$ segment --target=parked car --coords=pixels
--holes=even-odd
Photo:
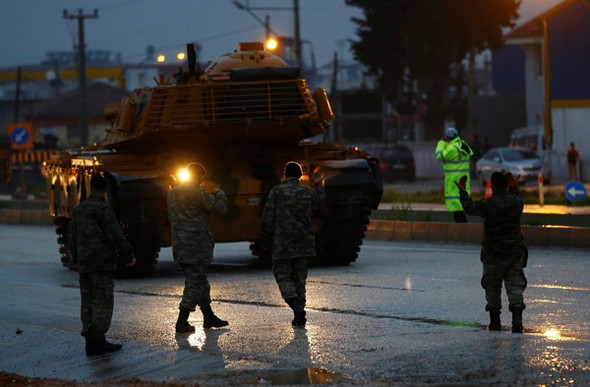
[[[380,148],[379,154],[378,158],[380,162],[380,167],[384,181],[388,182],[404,180],[407,181],[415,181],[416,176],[415,163],[413,152],[408,147],[401,145],[387,145]]]
[[[394,144],[396,145],[382,144],[373,144],[358,144],[359,148],[367,152],[372,156],[378,159],[380,163],[380,168],[384,182],[405,181],[415,181],[416,173],[414,155],[411,149],[404,145]]]
[[[521,147],[498,147],[489,149],[476,163],[476,174],[479,182],[483,187],[490,178],[493,172],[500,172],[505,173],[510,172],[514,176],[520,175],[520,179],[521,183],[532,182],[537,182],[539,174],[542,174],[544,183],[549,184],[551,179],[551,171],[549,166],[533,151],[529,148]]]

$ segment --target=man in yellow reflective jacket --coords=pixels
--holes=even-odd
[[[444,179],[444,187],[445,203],[449,211],[453,213],[454,220],[458,223],[466,223],[467,221],[465,213],[459,199],[460,198],[459,191],[454,181],[459,179],[464,175],[469,176],[470,166],[470,159],[473,155],[473,151],[469,145],[459,137],[457,130],[451,127],[446,129],[443,138],[438,142],[435,153],[436,160],[443,163]],[[466,192],[470,195],[470,181],[468,177],[466,184]]]

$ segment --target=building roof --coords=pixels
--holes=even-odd
[[[542,37],[543,31],[542,21],[556,14],[562,10],[577,2],[582,2],[589,6],[590,6],[590,0],[565,0],[558,4],[521,25],[517,27],[505,36],[506,40],[520,40],[529,38]]]
[[[29,117],[37,119],[60,119],[58,120],[78,119],[80,112],[80,92],[78,88],[58,96],[45,100],[34,105],[30,109]],[[98,118],[104,120],[103,116],[104,106],[113,103],[120,103],[123,98],[129,95],[128,92],[101,82],[96,82],[87,85],[87,115],[90,120]]]

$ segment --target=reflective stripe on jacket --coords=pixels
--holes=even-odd
[[[474,154],[469,145],[459,137],[457,137],[449,141],[440,140],[437,145],[435,153],[436,160],[442,161],[445,181],[444,185],[445,203],[449,211],[463,211],[459,198],[459,191],[453,181],[459,181],[461,177],[465,175],[468,177],[466,185],[466,190],[470,195],[470,157]]]

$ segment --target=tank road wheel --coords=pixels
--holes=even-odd
[[[148,231],[156,229],[148,224],[122,224],[123,228],[129,241],[133,247],[136,260],[135,266],[130,268],[122,264],[118,264],[116,275],[117,278],[137,278],[150,276],[154,272],[159,254],[160,248],[158,237]]]
[[[77,271],[79,265],[73,259],[70,253],[68,242],[68,231],[69,219],[65,217],[57,217],[55,220],[57,239],[59,247],[59,251],[61,255],[61,261],[64,267],[66,267],[72,270]]]
[[[355,193],[344,190],[337,190],[328,193],[328,203],[327,210],[322,217],[323,225],[321,230],[316,236],[317,264],[322,265],[347,265],[356,260],[366,232],[371,211],[366,205],[364,200],[355,199]]]

